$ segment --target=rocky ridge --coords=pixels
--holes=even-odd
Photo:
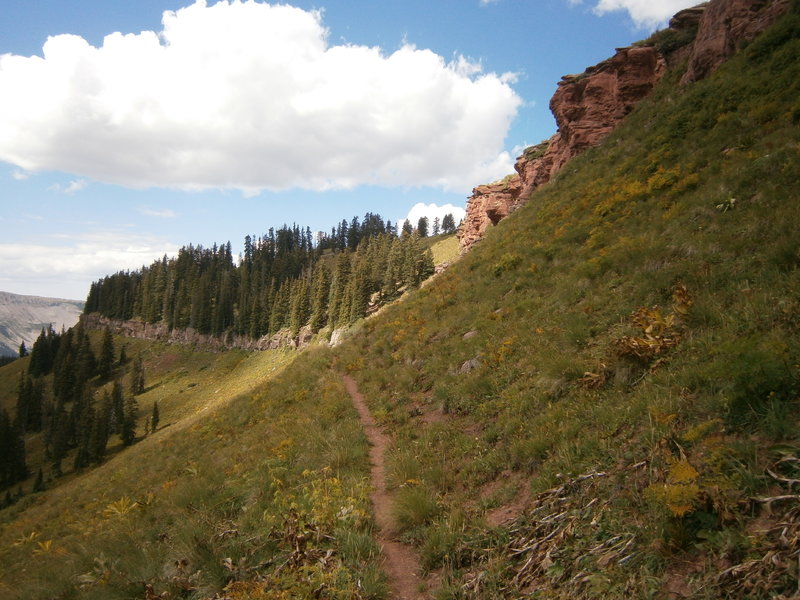
[[[306,347],[311,343],[313,335],[309,327],[304,327],[295,336],[287,328],[269,336],[264,336],[258,339],[232,334],[221,336],[200,333],[191,328],[183,329],[169,329],[165,323],[150,323],[140,320],[117,321],[95,313],[81,315],[81,321],[86,328],[97,330],[109,329],[112,333],[130,338],[143,339],[171,344],[197,345],[209,349],[219,351],[237,348],[246,350],[259,351],[287,348],[297,349]]]
[[[539,145],[530,147],[515,161],[515,172],[500,181],[475,187],[467,202],[467,213],[457,233],[462,255],[479,241],[488,229],[513,212],[528,200],[533,191],[553,178],[568,161],[590,148],[599,145],[640,101],[647,97],[667,70],[687,65],[681,82],[688,84],[708,76],[739,49],[788,11],[791,0],[712,0],[706,3],[679,12],[670,21],[669,28],[634,46],[617,49],[615,55],[577,75],[563,76],[549,105],[559,127],[557,133]]]

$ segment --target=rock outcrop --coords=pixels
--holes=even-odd
[[[510,214],[528,199],[533,190],[547,182],[571,159],[587,149],[600,143],[638,102],[649,94],[666,69],[665,60],[653,46],[619,48],[613,57],[588,69],[582,74],[563,77],[549,105],[558,125],[558,132],[547,141],[529,148],[516,160],[515,167],[516,173],[500,181],[475,188],[467,204],[467,214],[458,232],[462,254],[482,238],[486,230]]]
[[[775,22],[778,18],[787,13],[790,7],[790,0],[714,0],[709,2],[703,15],[692,47],[687,69],[680,82],[685,84],[694,82],[708,76],[726,60],[734,54],[745,44],[749,42]]]
[[[657,33],[646,42],[617,50],[614,56],[577,75],[563,76],[549,105],[558,125],[558,132],[547,141],[529,148],[516,161],[514,174],[494,183],[475,187],[467,203],[467,213],[458,232],[461,253],[466,252],[483,237],[485,231],[525,203],[535,189],[547,182],[570,160],[588,149],[601,143],[634,107],[649,94],[668,68],[689,64],[682,81],[689,84],[708,75],[745,43],[751,40],[789,10],[790,0],[713,0],[704,4],[680,11],[673,18],[668,29]]]
[[[255,351],[273,350],[283,348],[301,349],[309,345],[314,337],[309,327],[302,328],[295,336],[288,329],[282,330],[270,336],[254,339],[246,336],[232,335],[217,336],[200,333],[191,328],[170,330],[164,323],[150,323],[140,320],[116,321],[95,313],[81,316],[82,323],[89,329],[102,329],[109,328],[113,333],[127,337],[162,342],[169,344],[193,345],[217,351],[236,348]]]

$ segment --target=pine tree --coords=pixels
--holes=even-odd
[[[28,472],[26,461],[26,451],[24,438],[21,429],[12,423],[7,411],[3,408],[0,412],[0,489],[9,487],[14,484],[27,478]]]
[[[39,468],[37,474],[34,484],[32,488],[32,493],[42,492],[45,488],[43,477],[43,473],[41,468]]]
[[[103,381],[108,380],[110,377],[114,366],[115,354],[113,339],[110,329],[106,327],[103,334],[100,357],[98,365],[98,374]]]
[[[30,409],[30,398],[32,391],[32,386],[31,379],[21,372],[20,375],[17,388],[16,415],[16,422],[23,432],[27,430],[29,407]]]
[[[151,418],[151,431],[154,432],[156,431],[159,423],[160,418],[158,405],[157,401],[154,400],[152,413]]]
[[[420,238],[428,237],[428,228],[429,222],[427,217],[424,216],[419,218],[417,225],[417,233]]]
[[[20,358],[24,357],[28,355],[28,351],[25,344],[24,339],[20,344],[18,353]]]
[[[80,404],[81,408],[80,412],[76,417],[77,422],[75,435],[76,439],[77,451],[74,458],[73,467],[76,471],[82,469],[89,465],[93,460],[93,452],[92,435],[95,424],[95,412],[93,394],[91,390],[87,387],[83,394]]]
[[[101,463],[104,458],[110,432],[112,405],[112,398],[110,393],[106,391],[95,414],[90,435],[89,445],[91,462],[98,464]]]
[[[120,435],[124,446],[129,446],[133,444],[136,438],[136,425],[138,414],[138,404],[134,396],[130,396],[125,399],[124,406],[122,424],[122,429]]]
[[[454,221],[454,217],[452,213],[447,213],[444,217],[442,221],[442,232],[447,235],[454,233],[456,229],[456,225]]]
[[[145,373],[141,355],[138,355],[134,360],[132,365],[130,379],[130,395],[135,396],[145,392]]]
[[[289,325],[293,335],[297,335],[300,329],[307,323],[310,313],[310,306],[308,289],[308,285],[305,277],[295,281],[294,285],[292,286]]]
[[[311,314],[309,322],[309,326],[313,332],[317,332],[324,326],[326,319],[330,284],[328,270],[319,264],[315,269],[312,281],[311,302]]]
[[[123,428],[124,414],[124,396],[123,387],[120,381],[116,381],[112,387],[110,407],[109,426],[110,433],[121,433]]]

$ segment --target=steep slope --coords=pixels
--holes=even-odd
[[[176,421],[98,468],[0,511],[0,590],[8,598],[227,598],[238,600],[293,598],[384,598],[388,595],[369,511],[369,469],[366,439],[344,385],[343,373],[353,379],[387,439],[384,479],[398,540],[415,549],[436,598],[788,598],[797,591],[800,524],[796,483],[800,476],[800,250],[797,182],[800,178],[800,5],[707,79],[681,87],[681,70],[672,70],[601,145],[574,159],[528,203],[490,229],[479,246],[428,284],[360,325],[339,348],[315,348],[271,369],[272,354],[190,354],[148,394],[168,390]]]
[[[395,441],[389,468],[399,514],[411,510],[404,533],[419,549],[424,568],[441,571],[444,597],[497,598],[530,594],[556,598],[753,598],[788,597],[796,592],[800,521],[794,480],[800,475],[800,328],[800,221],[796,183],[800,178],[800,19],[793,13],[702,82],[680,86],[681,71],[673,71],[601,146],[577,158],[525,205],[487,232],[484,242],[414,298],[365,324],[364,334],[343,348],[340,358]]]
[[[515,163],[515,172],[498,182],[476,187],[468,200],[466,217],[458,233],[462,252],[466,252],[481,239],[487,229],[527,202],[534,190],[550,181],[571,159],[598,145],[618,126],[634,107],[651,93],[655,85],[669,69],[682,71],[681,84],[688,84],[703,79],[787,12],[791,6],[789,0],[713,0],[679,12],[670,20],[669,27],[630,47],[618,48],[612,57],[576,75],[564,75],[549,105],[559,129],[550,139],[526,149]]]
[[[59,330],[63,327],[69,328],[76,323],[83,309],[84,302],[80,301],[20,295],[4,292],[0,292],[0,355],[17,356],[20,344],[24,341],[29,351],[42,328],[52,325],[54,329]]]
[[[382,597],[386,585],[377,561],[379,550],[369,533],[367,444],[340,377],[328,371],[330,357],[311,348],[305,352],[299,370],[292,366],[300,353],[273,351],[250,353],[236,350],[218,353],[128,339],[128,352],[144,355],[148,391],[137,397],[140,406],[139,441],[125,450],[113,441],[102,466],[52,479],[46,467],[45,491],[30,493],[30,480],[19,487],[24,494],[0,513],[0,595],[8,599],[69,598],[125,599],[136,598],[216,598],[225,586],[235,598],[258,598],[257,589],[268,581],[275,591],[271,598],[313,598],[315,590],[331,589],[334,598]],[[143,435],[144,422],[155,400],[161,408],[161,424],[156,432]],[[16,379],[16,371],[28,362],[27,358],[0,368],[0,379]],[[36,434],[27,444],[41,461],[41,434]]]

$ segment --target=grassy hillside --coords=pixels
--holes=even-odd
[[[529,204],[493,229],[478,248],[409,301],[386,311],[340,352],[338,364],[350,370],[395,440],[391,469],[399,518],[428,569],[441,569],[442,597],[514,597],[532,592],[542,597],[774,597],[796,591],[800,524],[795,482],[800,470],[800,218],[798,212],[800,160],[800,27],[794,14],[707,80],[681,89],[673,72],[605,144],[569,164],[555,182],[536,193]]]
[[[245,598],[250,584],[236,582],[270,574],[278,597],[310,597],[314,589],[327,587],[346,597],[358,588],[379,597],[384,586],[382,573],[369,562],[378,553],[369,532],[366,443],[340,379],[327,373],[327,357],[314,349],[306,352],[298,369],[292,363],[299,355],[289,352],[246,353],[235,351],[217,354],[129,339],[128,351],[144,351],[148,391],[138,397],[144,418],[152,402],[158,399],[163,427],[126,450],[114,453],[101,467],[49,482],[46,492],[27,495],[0,515],[0,592],[4,598],[103,598],[185,597],[210,598],[229,583]],[[273,380],[280,375],[294,386],[317,389],[315,396]],[[13,363],[0,373],[5,378]]]
[[[796,485],[800,475],[800,222],[797,209],[800,192],[800,16],[794,13],[707,80],[681,89],[673,72],[602,146],[573,161],[527,205],[493,228],[482,243],[428,285],[364,322],[341,347],[312,349],[302,354],[211,354],[147,345],[148,390],[140,405],[158,397],[165,427],[99,467],[0,511],[0,591],[5,598],[171,598],[258,600],[285,598],[381,598],[387,595],[369,515],[367,444],[340,377],[352,374],[392,442],[386,473],[400,536],[417,550],[439,598],[788,598],[797,590],[800,517]]]

